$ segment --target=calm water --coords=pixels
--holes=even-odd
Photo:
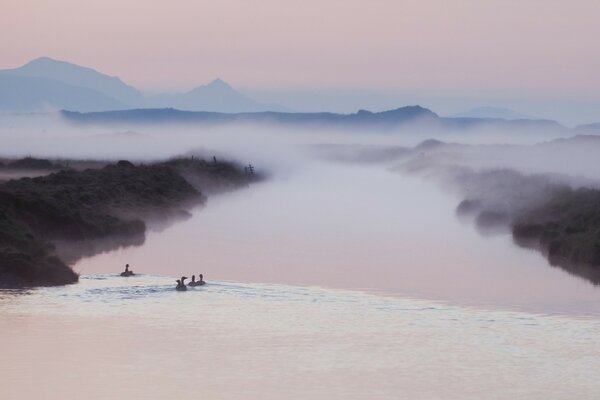
[[[278,399],[391,399],[400,398],[423,399],[595,399],[600,391],[597,374],[600,369],[600,321],[593,318],[575,318],[506,311],[465,308],[429,301],[371,295],[360,292],[269,284],[249,284],[219,281],[183,292],[173,291],[173,278],[153,276],[126,278],[103,275],[84,276],[78,285],[30,290],[27,294],[4,293],[0,302],[0,346],[3,356],[1,399],[54,398],[238,399],[243,398]]]
[[[440,190],[433,183],[390,172],[383,167],[343,166],[325,163],[315,163],[289,174],[238,192],[210,198],[207,207],[195,210],[193,218],[158,232],[150,232],[143,246],[126,248],[82,260],[74,268],[81,273],[113,273],[129,263],[135,271],[153,274],[179,276],[203,273],[207,278],[260,283],[278,283],[364,290],[371,292],[446,301],[457,305],[495,307],[544,313],[559,313],[600,316],[600,290],[588,282],[549,265],[540,253],[515,246],[509,234],[483,238],[470,224],[457,220],[454,211],[460,199]]]
[[[600,290],[587,282],[548,265],[540,254],[514,246],[508,234],[483,238],[472,227],[457,220],[453,211],[459,200],[424,181],[395,174],[381,167],[347,166],[314,162],[242,191],[210,198],[207,207],[195,210],[191,219],[148,234],[144,246],[124,248],[84,259],[73,267],[82,274],[81,283],[65,287],[0,292],[1,399],[71,398],[288,399],[596,399],[600,391]],[[181,293],[174,290],[175,277],[203,273],[210,284]],[[127,262],[141,275],[129,278],[114,276]]]

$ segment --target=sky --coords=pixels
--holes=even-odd
[[[191,0],[149,1],[135,0],[3,0],[0,16],[0,68],[13,68],[42,55],[92,67],[146,91],[185,90],[220,77],[236,87],[260,93],[325,90],[374,92],[387,95],[400,93],[416,98],[507,99],[543,99],[589,102],[600,101],[600,49],[596,42],[600,34],[600,2],[596,0],[485,0],[370,0],[309,0],[297,1],[275,0],[231,0],[209,1]]]

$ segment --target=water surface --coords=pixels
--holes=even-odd
[[[294,399],[595,399],[600,391],[597,375],[600,370],[600,291],[589,282],[549,266],[541,254],[515,246],[508,233],[484,238],[470,224],[459,221],[453,212],[460,199],[427,181],[394,173],[381,166],[338,165],[314,160],[285,169],[267,181],[236,192],[210,197],[206,207],[196,209],[188,220],[149,231],[143,246],[126,247],[80,260],[73,268],[83,274],[79,284],[62,287],[0,292],[0,347],[2,372],[0,398],[15,399],[63,398]],[[210,284],[183,292],[174,291],[176,277],[203,273]],[[121,279],[117,274],[127,262],[139,276]]]
[[[116,272],[128,262],[138,272],[177,276],[203,273],[207,278],[262,283],[278,283],[364,290],[370,292],[444,301],[459,305],[495,307],[544,313],[562,313],[580,315],[600,315],[600,290],[588,282],[549,265],[540,253],[515,246],[509,233],[488,237],[481,236],[470,223],[461,222],[455,215],[455,207],[461,199],[440,189],[431,182],[391,172],[380,166],[351,166],[314,162],[287,175],[232,193],[210,198],[206,207],[194,210],[193,218],[173,225],[159,232],[150,232],[142,247],[129,247],[82,260],[74,268],[83,274]]]
[[[249,398],[272,399],[383,399],[400,398],[423,399],[536,399],[595,399],[600,389],[596,372],[600,370],[600,320],[458,307],[437,302],[373,295],[355,291],[217,281],[181,293],[173,290],[173,277],[145,276],[122,278],[117,276],[93,275],[83,276],[79,285],[29,290],[26,296],[4,291],[0,302],[0,347],[3,373],[0,397],[10,399],[62,398],[231,399]]]

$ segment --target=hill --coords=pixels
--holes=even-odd
[[[98,93],[102,94],[129,108],[139,106],[143,104],[143,98],[140,92],[136,89],[124,83],[117,77],[107,75],[90,68],[63,61],[55,60],[48,57],[41,57],[31,61],[24,65],[18,68],[0,71],[0,74],[6,74],[14,76],[49,79],[69,85],[81,88],[86,88]]]
[[[102,112],[95,112],[85,113],[65,111],[62,112],[63,117],[72,122],[88,124],[123,123],[179,123],[202,124],[253,123],[270,123],[274,124],[347,126],[372,125],[391,126],[405,122],[423,120],[434,120],[439,117],[429,110],[418,106],[410,106],[388,111],[377,113],[362,110],[354,114],[265,112],[243,113],[193,112],[173,109],[142,109]]]
[[[283,107],[273,104],[265,104],[257,102],[237,91],[224,81],[217,79],[207,85],[199,86],[188,92],[171,94],[163,94],[147,97],[134,87],[126,84],[117,77],[108,75],[87,67],[46,57],[41,57],[31,61],[20,67],[0,71],[0,111],[27,112],[44,110],[50,108],[85,112],[115,110],[150,107],[168,107],[194,111],[234,112],[283,111]]]
[[[190,111],[202,111],[232,113],[246,112],[269,111],[279,111],[285,109],[277,105],[270,105],[259,103],[251,99],[235,90],[227,83],[219,79],[217,79],[206,85],[199,86],[188,92],[173,94],[162,94],[148,98],[147,104],[151,107],[162,108],[173,108]]]
[[[5,73],[0,73],[0,111],[11,112],[27,112],[36,111],[69,109],[83,111],[103,111],[128,108],[125,104],[94,90],[82,87],[74,86],[51,79],[13,75]]]
[[[517,119],[529,119],[530,117],[507,108],[485,106],[483,107],[479,107],[463,112],[452,115],[449,117],[456,118],[481,118],[504,119],[510,120]]]
[[[546,120],[513,120],[495,119],[449,118],[440,117],[429,109],[416,105],[380,112],[371,112],[364,109],[352,114],[320,113],[260,112],[239,113],[193,112],[167,108],[155,109],[141,109],[83,113],[63,111],[62,116],[73,123],[88,124],[143,124],[150,123],[173,124],[200,124],[217,125],[237,123],[254,124],[274,124],[291,126],[336,127],[347,129],[362,128],[389,130],[398,128],[404,125],[414,128],[421,128],[428,133],[432,130],[447,130],[460,131],[478,129],[507,129],[525,131],[543,130],[548,133],[568,131],[566,128],[554,121]]]

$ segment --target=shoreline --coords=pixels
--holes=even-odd
[[[257,174],[248,175],[240,166],[230,162],[208,161],[192,157],[175,159],[146,165],[136,165],[124,160],[104,166],[82,170],[64,169],[41,176],[13,179],[0,183],[0,253],[4,261],[0,268],[0,287],[50,286],[76,283],[79,276],[68,266],[80,258],[126,245],[138,245],[144,242],[148,223],[161,220],[166,224],[189,215],[189,208],[206,202],[208,194],[232,190],[243,187],[262,178]]]
[[[519,314],[544,318],[564,318],[581,321],[600,321],[600,310],[596,312],[545,310],[534,308],[483,303],[475,304],[452,299],[432,298],[375,289],[299,284],[283,282],[257,282],[237,281],[224,279],[206,280],[206,286],[192,287],[187,291],[182,293],[175,291],[176,276],[137,273],[133,276],[125,278],[116,273],[114,274],[81,274],[80,278],[86,285],[77,285],[71,289],[69,285],[61,286],[66,290],[74,290],[72,294],[64,293],[55,298],[68,302],[72,299],[87,303],[86,296],[94,297],[97,301],[99,288],[118,288],[118,291],[107,291],[99,297],[116,297],[112,299],[135,306],[136,302],[152,297],[163,296],[202,296],[208,293],[235,297],[240,296],[255,298],[266,298],[270,301],[285,301],[290,294],[303,298],[309,292],[314,295],[309,299],[330,299],[344,300],[348,305],[361,303],[361,307],[369,309],[371,303],[409,303],[415,306],[414,310],[446,310],[465,311],[485,314],[490,313]],[[39,287],[9,288],[0,288],[0,299],[13,296],[9,291],[27,290],[29,294],[54,287],[41,286]],[[75,315],[60,308],[52,308],[57,311],[57,315]],[[115,316],[114,309],[107,305],[106,316]],[[85,310],[78,308],[83,316],[88,315]],[[100,303],[92,302],[89,307],[95,307]],[[47,296],[48,292],[40,292],[40,296]],[[54,297],[56,292],[52,292],[49,296]],[[398,305],[400,311],[404,309]],[[104,281],[110,284],[103,285]]]

